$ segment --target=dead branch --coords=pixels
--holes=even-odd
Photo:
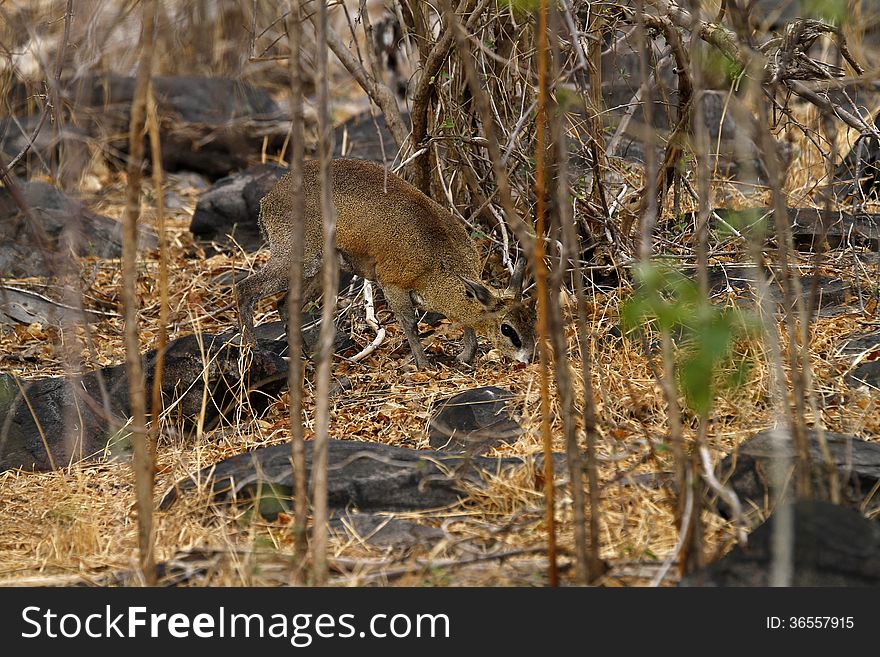
[[[291,131],[292,151],[290,160],[292,189],[292,208],[290,220],[293,230],[291,242],[291,256],[287,310],[288,341],[290,358],[288,376],[292,461],[294,480],[294,520],[292,528],[294,540],[294,554],[293,583],[301,583],[304,578],[304,568],[308,550],[307,529],[309,505],[304,435],[303,398],[302,322],[304,251],[305,192],[303,178],[305,129],[304,124],[302,46],[302,0],[290,0],[288,31],[291,55],[289,61],[291,84]]]
[[[323,301],[316,383],[315,436],[314,440],[312,476],[314,523],[312,533],[313,578],[316,585],[323,585],[327,576],[328,509],[328,451],[330,412],[330,382],[333,357],[333,341],[336,333],[335,314],[338,283],[338,268],[335,242],[336,218],[332,195],[330,166],[332,155],[332,125],[329,114],[330,97],[327,61],[327,46],[336,37],[327,27],[327,4],[320,1],[317,22],[317,53],[316,74],[318,78],[318,148],[320,164],[321,206],[324,241],[322,272]]]
[[[126,193],[126,206],[123,218],[123,284],[122,295],[125,319],[125,349],[132,422],[131,426],[133,450],[140,559],[139,565],[146,583],[153,586],[157,580],[153,551],[152,518],[153,467],[147,443],[145,396],[145,384],[141,359],[138,328],[137,259],[137,224],[140,213],[140,200],[144,147],[144,130],[148,89],[151,77],[157,8],[157,0],[146,0],[143,4],[143,23],[141,39],[141,51],[130,118],[128,178]]]
[[[372,77],[344,43],[340,37],[331,30],[327,30],[326,34],[327,44],[339,60],[370,98],[381,110],[391,133],[398,147],[403,149],[410,131],[406,129],[393,92],[388,86]],[[309,18],[314,25],[319,20],[313,13]]]

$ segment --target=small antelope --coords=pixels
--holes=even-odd
[[[458,360],[471,363],[477,348],[476,332],[486,336],[504,355],[521,362],[531,362],[535,346],[535,312],[521,300],[522,269],[513,277],[511,293],[500,295],[480,283],[480,260],[464,225],[445,209],[393,173],[387,173],[381,165],[365,160],[339,159],[331,162],[332,198],[337,212],[336,247],[342,269],[377,283],[406,336],[417,368],[424,368],[428,361],[418,336],[416,307],[440,313],[464,327],[463,349]],[[238,308],[243,338],[253,344],[253,307],[256,300],[288,289],[291,254],[291,222],[292,184],[289,173],[261,200],[260,224],[270,243],[271,256],[265,267],[238,284]],[[307,161],[302,175],[306,192],[303,303],[307,303],[320,296],[323,238],[318,161]]]

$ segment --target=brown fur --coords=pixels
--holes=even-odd
[[[534,347],[534,316],[521,302],[497,295],[479,283],[481,261],[463,223],[407,182],[375,163],[361,160],[340,159],[331,162],[332,198],[337,212],[336,237],[341,266],[358,275],[378,283],[407,336],[417,365],[422,368],[427,362],[416,331],[415,305],[440,313],[465,327],[465,347],[460,358],[470,362],[476,350],[475,330],[485,335],[507,355],[524,361]],[[264,268],[241,282],[238,291],[240,321],[245,339],[252,343],[254,301],[287,289],[291,252],[291,174],[286,175],[261,201],[260,224],[270,243],[271,258]],[[305,231],[304,304],[320,295],[320,272],[323,253],[323,234],[320,205],[319,163],[309,160],[303,169],[303,182],[306,193]],[[514,329],[521,344],[518,348],[500,331],[504,322]]]

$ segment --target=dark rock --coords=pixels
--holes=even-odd
[[[796,247],[801,250],[817,251],[821,248],[861,247],[874,251],[880,250],[880,215],[862,213],[854,215],[847,212],[818,210],[813,208],[789,208],[789,221],[792,228],[792,234]]]
[[[210,183],[203,175],[190,171],[181,171],[166,176],[168,183],[172,185],[196,190],[203,191],[210,187]]]
[[[273,152],[279,151],[289,132],[289,121],[267,91],[235,79],[192,76],[156,76],[152,81],[157,103],[162,141],[162,163],[166,171],[197,171],[215,179],[244,168],[256,161],[264,147]],[[30,170],[47,171],[51,162],[57,161],[58,145],[64,143],[63,167],[86,166],[91,155],[88,149],[100,144],[106,157],[121,167],[125,164],[120,156],[128,151],[128,129],[135,77],[107,75],[76,78],[62,91],[69,100],[74,119],[57,135],[49,121],[43,126],[36,143],[20,166]],[[0,123],[0,148],[11,156],[16,155],[30,138],[39,116],[13,118]]]
[[[709,266],[708,274],[710,295],[726,294],[733,293],[738,296],[751,297],[752,291],[752,268],[744,265],[723,265]]]
[[[280,114],[280,110],[267,92],[236,79],[192,76],[155,76],[152,81],[160,118],[171,117],[187,123],[214,125],[242,118],[262,119],[273,118]],[[129,114],[134,95],[135,77],[109,75],[94,77],[87,81],[87,92],[81,101],[85,106],[117,109]]]
[[[330,530],[348,539],[379,547],[404,548],[435,543],[446,536],[441,529],[407,520],[373,513],[347,512],[343,515],[336,515],[330,519]]]
[[[114,457],[129,451],[129,435],[125,427],[130,411],[126,365],[117,365],[85,374],[76,382],[60,377],[16,382],[11,376],[0,376],[0,471],[12,468],[47,470],[83,459],[99,457],[106,452]],[[189,431],[204,411],[204,426],[209,427],[238,403],[242,384],[248,392],[251,404],[258,411],[266,408],[268,396],[276,395],[286,382],[287,361],[265,348],[253,350],[248,360],[242,357],[240,348],[211,335],[203,334],[201,338],[208,365],[206,374],[198,337],[193,335],[174,340],[166,350],[162,384],[163,405],[181,428]],[[144,358],[147,391],[151,390],[156,351],[149,351]],[[207,374],[207,404],[201,409]],[[101,390],[102,384],[107,394],[106,405]],[[147,393],[148,413],[151,396]]]
[[[835,355],[851,360],[850,368],[843,377],[845,382],[850,388],[859,389],[866,387],[870,390],[880,390],[880,347],[880,331],[876,331],[866,334],[854,335],[842,341],[835,349]]]
[[[47,326],[58,326],[66,322],[90,322],[95,321],[100,318],[97,313],[87,310],[79,310],[54,301],[43,295],[26,289],[22,289],[5,286],[0,286],[0,324],[22,324],[27,325],[35,322]]]
[[[272,149],[279,148],[289,130],[289,123],[266,91],[234,79],[190,76],[159,76],[152,79],[162,131],[162,163],[166,171],[190,170],[215,178],[222,177],[235,170],[247,167],[254,155],[260,153],[265,137]],[[85,80],[79,107],[97,110],[95,122],[105,122],[92,127],[92,132],[105,134],[111,146],[124,153],[128,149],[127,136],[114,140],[115,135],[126,135],[134,89],[134,78],[111,75]]]
[[[423,313],[419,319],[419,323],[429,325],[435,327],[439,325],[443,321],[447,318],[440,313],[435,312],[431,311],[428,311]]]
[[[334,138],[334,158],[342,157],[392,163],[395,159],[398,151],[392,135],[388,128],[383,114],[377,111],[374,118],[368,111],[353,117],[336,128]]]
[[[876,251],[880,248],[880,216],[866,213],[854,214],[842,211],[826,211],[813,208],[788,208],[788,217],[794,243],[799,250],[814,251],[827,248],[850,247],[856,246]],[[748,231],[750,227],[763,232],[772,237],[776,231],[770,208],[755,208],[740,210],[717,208],[713,212],[725,222],[744,232]],[[716,220],[712,223],[718,230],[727,230],[726,226]]]
[[[874,391],[880,391],[880,361],[875,360],[862,363],[845,376],[845,382],[852,388],[860,388],[866,386]]]
[[[875,331],[870,333],[852,336],[846,339],[837,347],[835,351],[838,355],[851,357],[866,354],[875,354],[880,357],[880,331]]]
[[[648,472],[646,473],[628,474],[620,478],[620,484],[623,486],[633,486],[645,488],[651,490],[658,490],[665,486],[674,486],[674,474],[671,472]]]
[[[258,165],[240,173],[221,179],[200,196],[189,229],[197,239],[223,246],[232,246],[231,236],[237,244],[249,251],[259,250],[264,242],[258,223],[260,200],[288,170],[274,165]]]
[[[855,265],[858,266],[876,266],[880,265],[880,252],[857,252],[851,254]]]
[[[524,432],[522,428],[513,418],[508,407],[514,396],[512,392],[492,386],[468,390],[436,403],[432,409],[432,414],[428,428],[429,443],[433,449],[479,454],[498,444],[515,442]]]
[[[279,356],[286,356],[288,349],[288,340],[284,323],[279,321],[262,324],[255,327],[255,336],[259,342],[261,347]],[[311,312],[303,315],[303,337],[304,349],[307,355],[316,352],[321,326],[317,323],[320,318],[320,312]],[[342,353],[357,346],[346,327],[337,325],[337,330],[334,340],[334,353]],[[228,330],[216,336],[220,340],[236,341],[240,329],[234,328]]]
[[[860,136],[854,143],[850,150],[835,170],[833,181],[833,186],[835,193],[841,200],[854,197],[861,199],[877,198],[880,191],[880,141],[874,136],[869,134]],[[880,130],[880,113],[874,117],[874,127]]]
[[[741,444],[737,450],[723,459],[719,467],[722,482],[729,475],[728,483],[737,494],[745,510],[754,507],[764,510],[775,507],[776,501],[776,492],[770,490],[772,465],[775,455],[772,433],[768,429]],[[870,442],[848,435],[826,431],[826,439],[833,464],[838,474],[842,503],[859,508],[880,480],[880,443]],[[821,498],[829,498],[828,480],[817,435],[811,429],[807,436],[813,474],[812,478],[814,494]],[[791,438],[783,434],[783,452],[793,462],[795,453]],[[868,505],[868,509],[880,509],[880,496],[875,495]]]
[[[47,174],[55,173],[54,167],[58,167],[57,171],[63,179],[67,180],[76,175],[77,181],[90,160],[88,144],[89,136],[85,129],[65,123],[59,132],[47,118],[24,157],[14,167],[15,172],[25,178],[38,173]],[[27,148],[40,121],[40,114],[26,116],[14,116],[0,120],[0,152],[5,153],[7,162]],[[61,144],[65,145],[61,159]]]
[[[852,285],[847,281],[822,275],[810,276],[801,276],[800,282],[802,287],[802,298],[814,312],[818,311],[819,316],[826,317],[854,310],[849,303],[853,291]],[[777,294],[777,301],[779,305],[783,303],[781,290]]]
[[[662,76],[669,78],[666,82],[669,93],[663,96],[653,93],[650,122],[646,119],[646,102],[633,100],[639,85],[637,49],[623,59],[634,59],[635,79],[628,82],[620,78],[620,73],[603,79],[616,80],[602,90],[607,111],[604,115],[611,127],[617,129],[634,102],[638,103],[625,129],[610,155],[641,164],[645,163],[645,141],[656,143],[658,130],[664,138],[675,128],[678,99],[677,85],[670,60],[660,68]],[[744,182],[756,181],[764,183],[768,180],[766,159],[754,141],[754,132],[751,125],[742,125],[735,120],[735,104],[742,102],[725,91],[705,90],[701,106],[703,119],[710,145],[710,169],[723,177],[732,177]],[[791,147],[787,142],[775,142],[785,170],[791,162],[793,155]],[[661,164],[666,151],[663,147],[655,146],[655,160]]]
[[[431,450],[415,450],[369,442],[330,440],[328,447],[329,464],[328,499],[330,509],[356,508],[361,511],[401,511],[443,507],[456,503],[466,496],[464,484],[479,484],[482,472],[495,472],[500,467],[522,466],[525,460],[518,458],[491,458],[471,456],[457,456]],[[207,483],[217,501],[230,501],[237,498],[256,498],[261,512],[278,513],[278,505],[288,503],[293,487],[290,443],[260,448],[222,460],[179,482],[164,495],[160,509],[168,509],[182,494]],[[306,447],[307,480],[311,481],[312,449],[315,443],[308,441]],[[535,467],[540,468],[540,460],[536,458]],[[268,505],[263,502],[267,497],[271,500]]]
[[[799,501],[793,507],[794,533],[792,586],[880,586],[880,523],[866,519],[856,510],[817,501]],[[773,556],[774,516],[749,534],[747,547],[736,546],[729,554],[699,572],[689,575],[682,579],[680,586],[768,586],[772,582],[770,578]]]
[[[822,317],[849,310],[849,299],[853,292],[851,284],[844,280],[821,275],[809,275],[800,277],[801,291],[801,299],[809,305],[813,312],[818,312]],[[737,297],[741,305],[749,305],[755,303],[752,285],[753,268],[742,265],[726,265],[711,266],[709,272],[710,295],[732,294]],[[776,277],[771,277],[768,297],[771,302],[782,307],[784,296]]]
[[[81,202],[71,198],[53,186],[39,181],[19,182],[24,200],[47,237],[50,253],[66,253],[72,244],[78,256],[95,256],[103,258],[116,258],[122,255],[122,234],[120,222],[93,212]],[[51,271],[44,260],[44,256],[26,218],[20,211],[7,188],[3,186],[0,190],[0,272],[13,277],[45,276]],[[141,230],[140,243],[141,248],[154,248],[157,242],[155,235]]]

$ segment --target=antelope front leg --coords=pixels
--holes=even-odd
[[[417,368],[421,370],[428,366],[428,361],[418,334],[416,310],[412,303],[409,293],[405,290],[391,286],[384,286],[382,291],[396,318],[402,327],[408,341]]]
[[[236,292],[238,303],[238,312],[241,332],[244,343],[255,345],[254,332],[254,320],[253,315],[255,302],[264,297],[286,290],[288,285],[287,270],[284,262],[271,258],[264,268],[247,277],[236,285]]]
[[[457,357],[460,362],[471,364],[476,354],[477,346],[477,340],[475,330],[470,327],[464,327],[463,346],[461,353]]]

